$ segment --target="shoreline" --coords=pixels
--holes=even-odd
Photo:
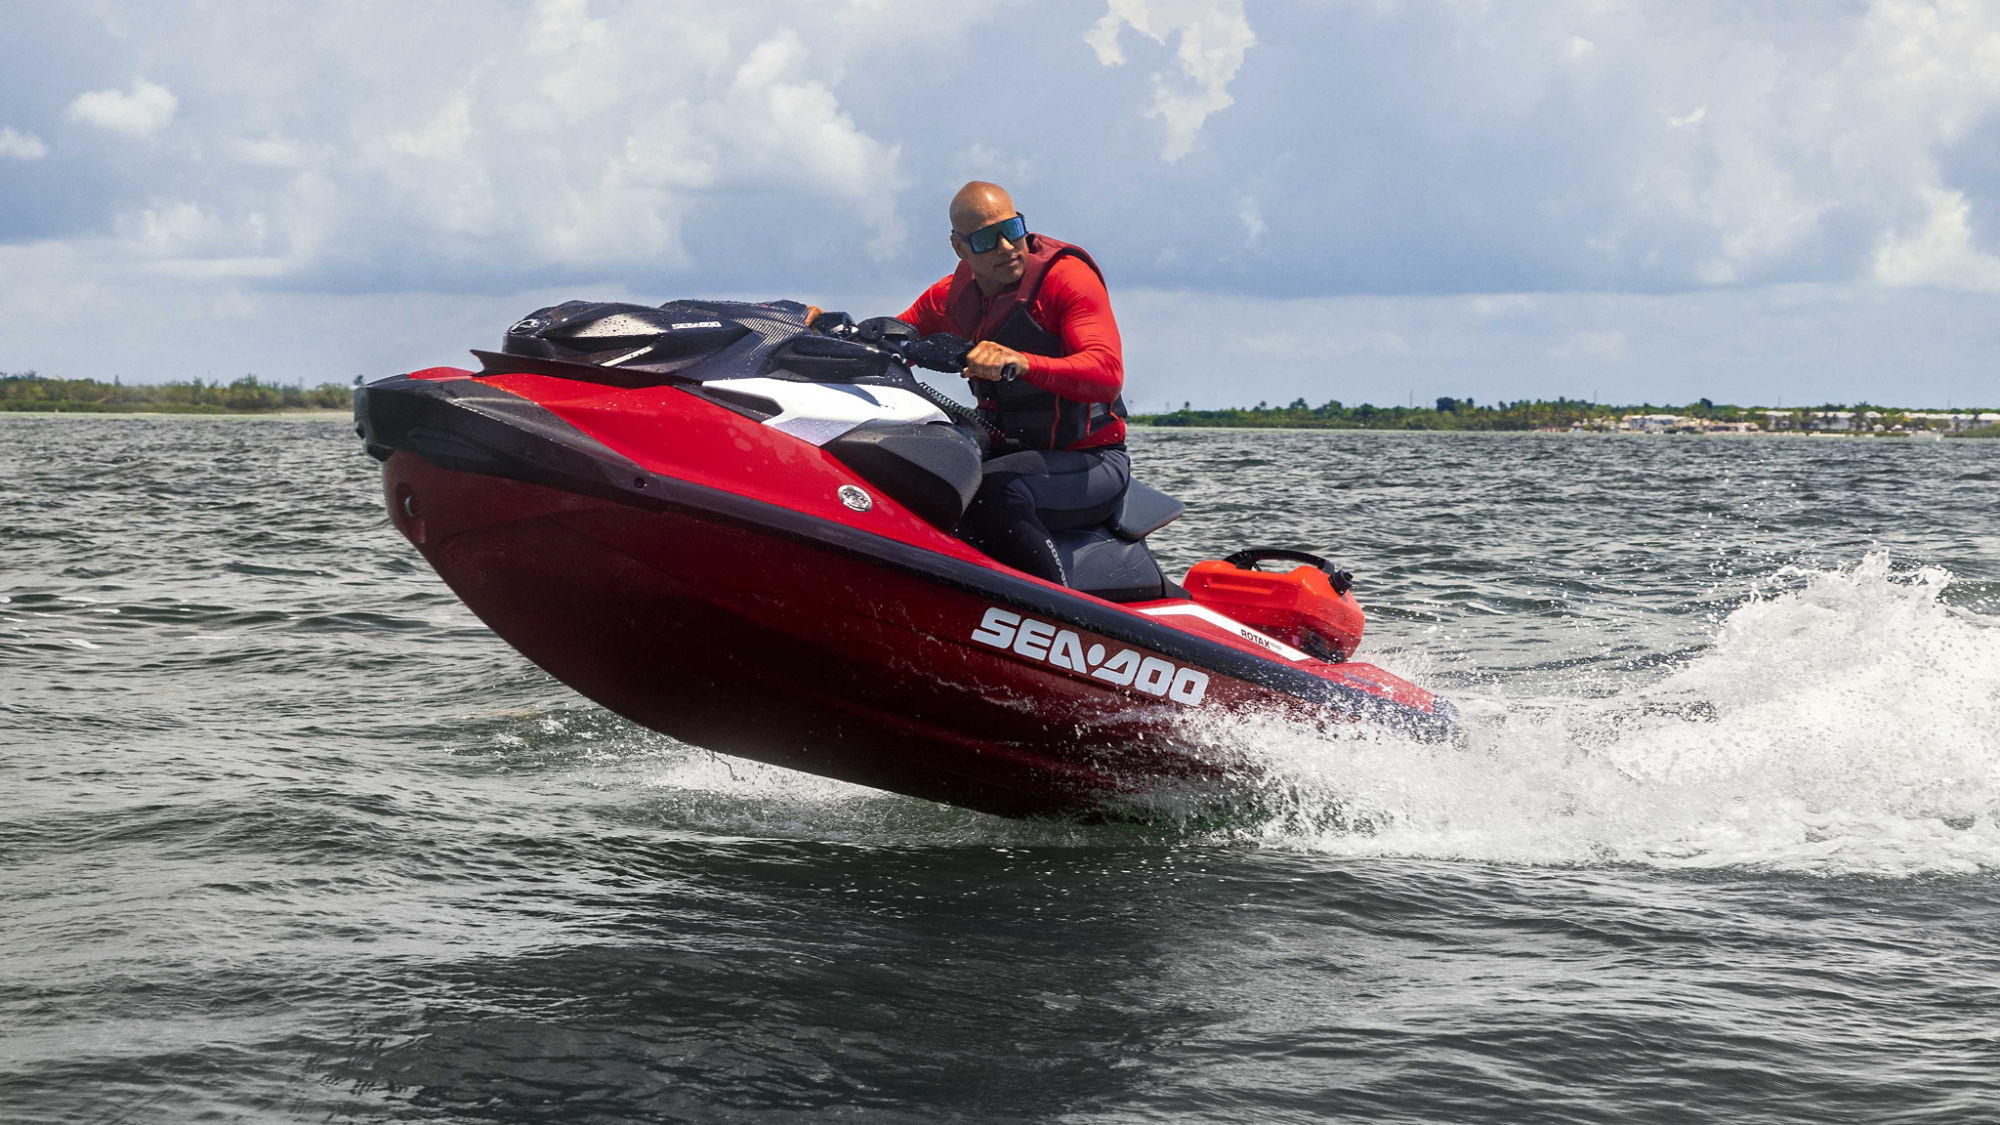
[[[262,419],[307,420],[329,418],[352,418],[352,409],[328,408],[313,408],[262,410],[196,410],[176,409],[158,410],[136,409],[104,410],[51,408],[47,409],[0,409],[0,419],[15,417],[131,418]]]

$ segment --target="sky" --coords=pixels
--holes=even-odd
[[[861,316],[895,312],[952,266],[945,203],[971,177],[1004,183],[1033,228],[1088,248],[1105,272],[1124,339],[1130,407],[1573,397],[1620,403],[2000,405],[2000,4],[1989,0],[1662,0],[1324,0],[824,0],[778,3],[587,0],[270,3],[9,0],[0,63],[0,370],[144,382],[243,376],[310,384],[460,362],[529,310],[566,299],[796,298]]]

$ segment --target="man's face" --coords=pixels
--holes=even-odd
[[[1010,219],[1017,213],[1010,200],[1003,199],[987,202],[962,219],[963,226],[955,226],[956,237],[951,240],[958,257],[966,262],[975,280],[991,291],[1018,282],[1024,274],[1025,236],[1015,241],[1001,240],[987,253],[974,253],[968,245],[963,236],[995,223]]]

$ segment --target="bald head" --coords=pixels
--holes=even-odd
[[[973,181],[964,185],[952,198],[949,209],[949,217],[953,230],[965,234],[1012,217],[1016,212],[1015,206],[1006,190],[993,182]]]
[[[1017,212],[1009,194],[996,183],[973,181],[963,186],[952,199],[949,211],[953,233],[950,240],[955,253],[964,261],[983,292],[993,293],[1020,280],[1024,273],[1027,236],[1017,233],[1013,240],[1002,238],[984,252],[973,252],[965,238],[983,229],[1014,218]]]

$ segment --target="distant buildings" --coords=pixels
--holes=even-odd
[[[1668,414],[1631,414],[1622,417],[1617,428],[1623,432],[1650,433],[1749,433],[1760,432],[1759,424],[1746,421],[1730,422]]]
[[[1616,428],[1623,433],[1725,433],[1780,432],[1845,434],[1953,433],[2000,424],[2000,412],[1934,412],[1883,410],[1767,409],[1744,412],[1764,419],[1761,423],[1750,421],[1727,422],[1672,414],[1631,414],[1622,416]]]
[[[1973,413],[1967,412],[1940,413],[1926,412],[1911,412],[1906,415],[1911,429],[1923,428],[1941,432],[1959,432],[1990,425],[2000,424],[2000,413],[1990,412]]]

